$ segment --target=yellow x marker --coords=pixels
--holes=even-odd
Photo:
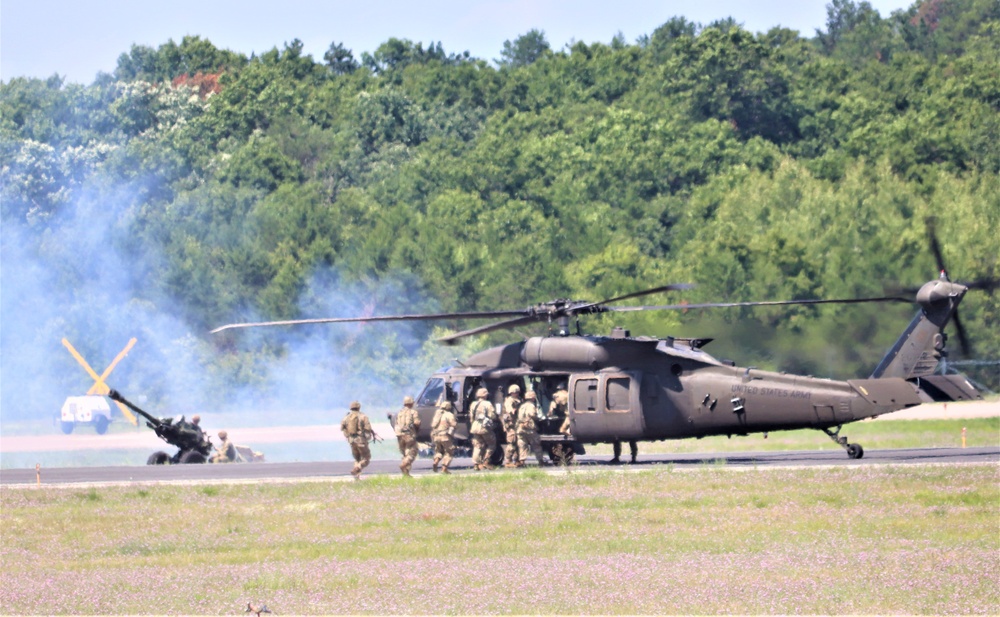
[[[62,343],[77,361],[95,381],[95,382],[87,392],[87,395],[107,395],[110,390],[105,381],[117,365],[128,353],[137,341],[137,338],[132,338],[122,350],[107,367],[101,375],[98,375],[77,350],[71,344],[66,338],[62,338]],[[125,418],[129,420],[133,425],[138,425],[137,420],[128,408],[119,402],[115,401]]]

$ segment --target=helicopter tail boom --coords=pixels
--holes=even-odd
[[[969,288],[963,285],[949,281],[942,272],[942,278],[926,283],[918,292],[917,301],[921,309],[901,336],[878,365],[871,376],[873,378],[890,378],[915,379],[933,374],[940,359],[946,355],[945,348],[946,336],[943,330],[953,316],[962,298]]]

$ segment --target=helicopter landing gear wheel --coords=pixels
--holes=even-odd
[[[861,459],[864,454],[864,450],[860,444],[849,444],[846,436],[843,437],[839,436],[842,425],[838,425],[834,431],[827,428],[820,429],[826,434],[836,443],[845,449],[850,459]]]
[[[493,452],[489,461],[489,464],[494,467],[502,467],[504,460],[504,445],[498,442],[495,446]]]

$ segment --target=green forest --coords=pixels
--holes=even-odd
[[[483,322],[317,326],[208,333],[224,323],[298,318],[518,309],[556,298],[599,300],[669,283],[693,283],[694,289],[638,299],[635,304],[870,297],[910,289],[939,276],[926,227],[932,216],[950,277],[961,282],[1000,276],[1000,4],[994,0],[922,0],[884,17],[865,2],[833,0],[824,29],[809,34],[781,28],[754,34],[728,18],[704,26],[677,16],[637,39],[552,48],[541,30],[511,36],[493,61],[446,49],[447,43],[390,38],[373,51],[355,51],[334,40],[321,59],[305,55],[298,39],[249,58],[197,36],[123,51],[114,70],[88,85],[18,77],[0,85],[2,415],[7,420],[51,414],[65,397],[94,383],[59,343],[65,336],[100,372],[132,336],[140,341],[107,381],[159,410],[194,407],[342,407],[354,397],[389,406],[421,384],[431,371],[484,347],[545,332],[545,328],[490,334],[449,349],[433,342],[436,336]],[[645,312],[585,319],[583,329],[599,335],[620,324],[636,335],[716,337],[706,350],[744,365],[838,378],[867,375],[913,317],[915,307],[904,304]],[[948,345],[963,371],[995,389],[1000,379],[1000,297],[974,290],[962,301],[961,318],[974,348],[963,355],[953,330]]]

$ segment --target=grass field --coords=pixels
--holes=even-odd
[[[398,476],[368,478],[358,483],[342,482],[1,490],[0,495],[0,614],[235,614],[249,601],[266,603],[278,614],[485,614],[688,614],[692,613],[793,614],[999,614],[1000,602],[1000,469],[993,465],[734,470],[709,464],[697,469],[610,470],[548,474],[536,470],[404,480]]]

